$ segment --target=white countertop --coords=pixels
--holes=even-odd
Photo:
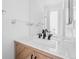
[[[24,39],[22,40],[14,40],[21,43],[22,43],[26,45],[31,46],[37,49],[41,50],[50,54],[51,54],[64,58],[64,56],[63,56],[58,53],[56,53],[58,52],[54,50],[53,51],[51,47],[48,51],[48,49],[43,49],[46,47],[42,48],[40,47],[40,43],[39,45],[35,42],[33,41],[35,40],[29,39]],[[37,41],[38,41],[38,40],[37,39]]]

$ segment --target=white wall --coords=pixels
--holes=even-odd
[[[17,40],[21,40],[26,38],[26,40],[29,34],[29,29],[28,31],[29,27],[24,23],[21,23],[17,21],[15,24],[11,24],[11,20],[13,19],[25,21],[29,21],[29,16],[28,18],[29,14],[29,8],[28,4],[29,2],[28,1],[30,0],[3,0],[3,8],[1,9],[5,10],[6,10],[6,11],[5,15],[1,15],[3,16],[2,22],[3,20],[3,40],[2,38],[3,44],[2,42],[3,46],[2,49],[3,47],[3,59],[14,59],[14,42],[12,41]]]

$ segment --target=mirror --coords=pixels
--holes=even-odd
[[[49,19],[50,23],[50,29],[51,33],[53,33],[55,35],[59,34],[58,33],[58,11],[52,11],[49,13],[50,21]]]
[[[63,34],[63,21],[64,23],[63,17],[64,19],[63,14],[63,9],[61,8],[54,7],[56,8],[52,7],[49,7],[49,5],[46,9],[45,7],[45,15],[44,20],[45,24],[44,22],[45,25],[43,26],[49,30],[47,31],[51,31],[49,32],[55,36],[56,37],[64,35]]]
[[[51,34],[54,34],[58,36],[61,35],[59,36],[63,35],[63,28],[62,30],[63,26],[62,23],[63,25],[63,11],[64,7],[63,4],[64,4],[62,0],[61,1],[59,0],[55,1],[57,0],[30,0],[29,3],[29,17],[30,21],[29,22],[33,23],[33,26],[29,27],[30,28],[29,33],[30,31],[30,36],[32,37],[36,35],[36,34],[41,32],[42,29],[49,29],[47,30],[51,32]],[[40,26],[37,26],[38,25]]]

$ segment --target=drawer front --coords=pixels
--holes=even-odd
[[[16,59],[33,59],[33,57],[34,53],[32,49],[27,46],[23,46],[25,45],[19,43],[15,43],[16,50],[15,48],[16,52]]]
[[[32,54],[33,56],[33,51],[29,49],[25,48],[20,54],[16,56],[16,59],[32,59],[33,58]]]
[[[35,54],[34,59],[63,59],[63,58],[53,55],[52,56],[43,54],[43,51],[42,53],[39,51],[40,52],[36,51],[35,50]]]
[[[37,52],[35,52],[35,54],[34,59],[53,59],[55,58],[51,58],[47,56]]]

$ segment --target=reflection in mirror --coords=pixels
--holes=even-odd
[[[51,11],[49,15],[51,16],[49,16],[50,18],[50,31],[55,35],[59,34],[58,33],[58,11]]]

